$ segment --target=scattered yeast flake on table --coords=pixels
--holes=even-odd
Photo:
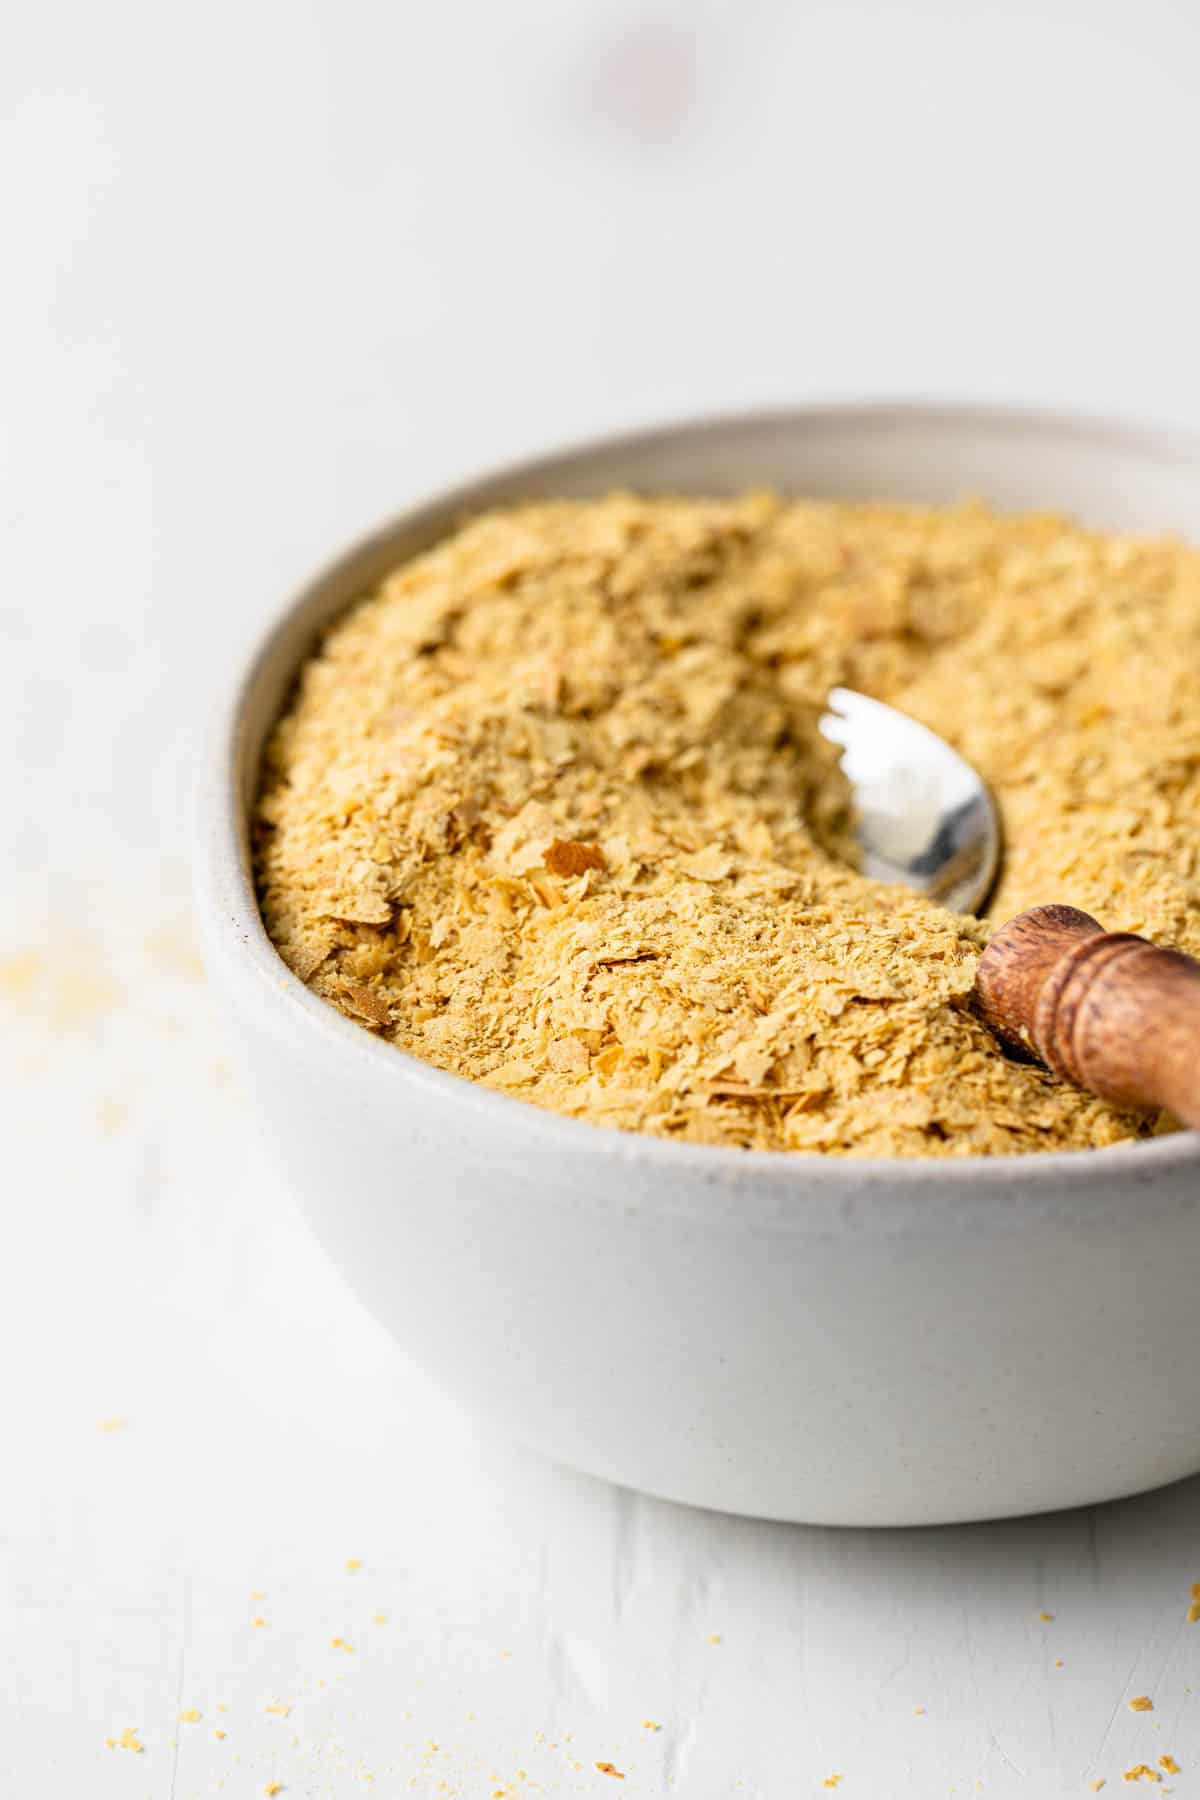
[[[140,1740],[135,1727],[126,1727],[118,1737],[106,1737],[106,1746],[111,1749],[121,1749],[137,1754],[144,1754],[144,1745]]]
[[[1165,1772],[1171,1774],[1177,1774],[1182,1772],[1180,1766],[1171,1754],[1165,1753],[1158,1758],[1159,1767]]]
[[[188,1723],[194,1723],[199,1722],[202,1718],[202,1714],[200,1710],[195,1708],[189,1708],[179,1712],[177,1718],[179,1722]]]
[[[1155,1783],[1161,1783],[1162,1775],[1144,1762],[1133,1766],[1123,1772],[1123,1779],[1127,1782],[1133,1782],[1145,1780]]]
[[[1136,1712],[1145,1712],[1154,1710],[1152,1699],[1147,1695],[1141,1695],[1133,1698],[1128,1702],[1129,1710]]]

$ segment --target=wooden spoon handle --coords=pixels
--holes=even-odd
[[[1033,1051],[1054,1073],[1124,1108],[1165,1110],[1182,1123],[1200,1129],[1200,962],[1129,933],[1107,933],[1092,916],[1065,905],[1046,905],[1023,912],[1000,929],[981,958],[976,975],[976,996],[981,1016],[1003,1043]]]

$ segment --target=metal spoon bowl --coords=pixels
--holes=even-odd
[[[881,882],[903,884],[922,892],[954,912],[969,913],[979,910],[994,881],[1000,852],[999,823],[993,799],[978,772],[935,733],[893,708],[853,690],[837,688],[830,691],[827,711],[818,724],[822,735],[842,749],[840,763],[854,794],[856,834],[863,853],[862,872]]]

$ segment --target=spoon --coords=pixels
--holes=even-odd
[[[996,931],[977,968],[974,997],[976,1009],[1005,1049],[1035,1056],[1062,1078],[1126,1109],[1166,1111],[1181,1122],[1200,1130],[1200,962],[1130,933],[1108,932],[1091,916],[1067,905],[1034,906]],[[840,764],[853,790],[863,873],[879,881],[909,885],[956,912],[977,911],[993,885],[999,857],[1001,831],[993,799],[979,773],[936,734],[889,706],[847,688],[834,688],[818,729],[841,749]]]
[[[999,858],[1000,836],[997,813],[989,791],[976,770],[935,733],[892,707],[850,689],[837,687],[828,694],[828,711],[819,722],[820,733],[843,750],[839,761],[854,793],[857,837],[862,854],[862,873],[879,881],[911,886],[956,912],[973,912],[981,905],[993,883]]]

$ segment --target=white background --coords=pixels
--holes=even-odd
[[[1200,425],[1196,271],[1200,13],[1186,0],[1125,5],[555,3],[84,5],[7,7],[0,56],[0,1124],[5,1235],[0,1268],[0,1795],[5,1800],[239,1800],[278,1780],[288,1799],[545,1793],[780,1800],[838,1790],[872,1800],[1072,1795],[1139,1762],[1175,1755],[1178,1794],[1200,1793],[1200,1628],[1185,1624],[1189,1583],[1200,1578],[1200,1483],[1092,1512],[986,1528],[870,1534],[737,1523],[642,1500],[534,1463],[451,1410],[370,1324],[313,1248],[259,1154],[196,963],[186,900],[189,785],[206,705],[255,625],[317,558],[406,499],[485,463],[604,426],[753,401],[899,393],[1052,402]],[[144,1753],[105,1747],[132,1726]]]

